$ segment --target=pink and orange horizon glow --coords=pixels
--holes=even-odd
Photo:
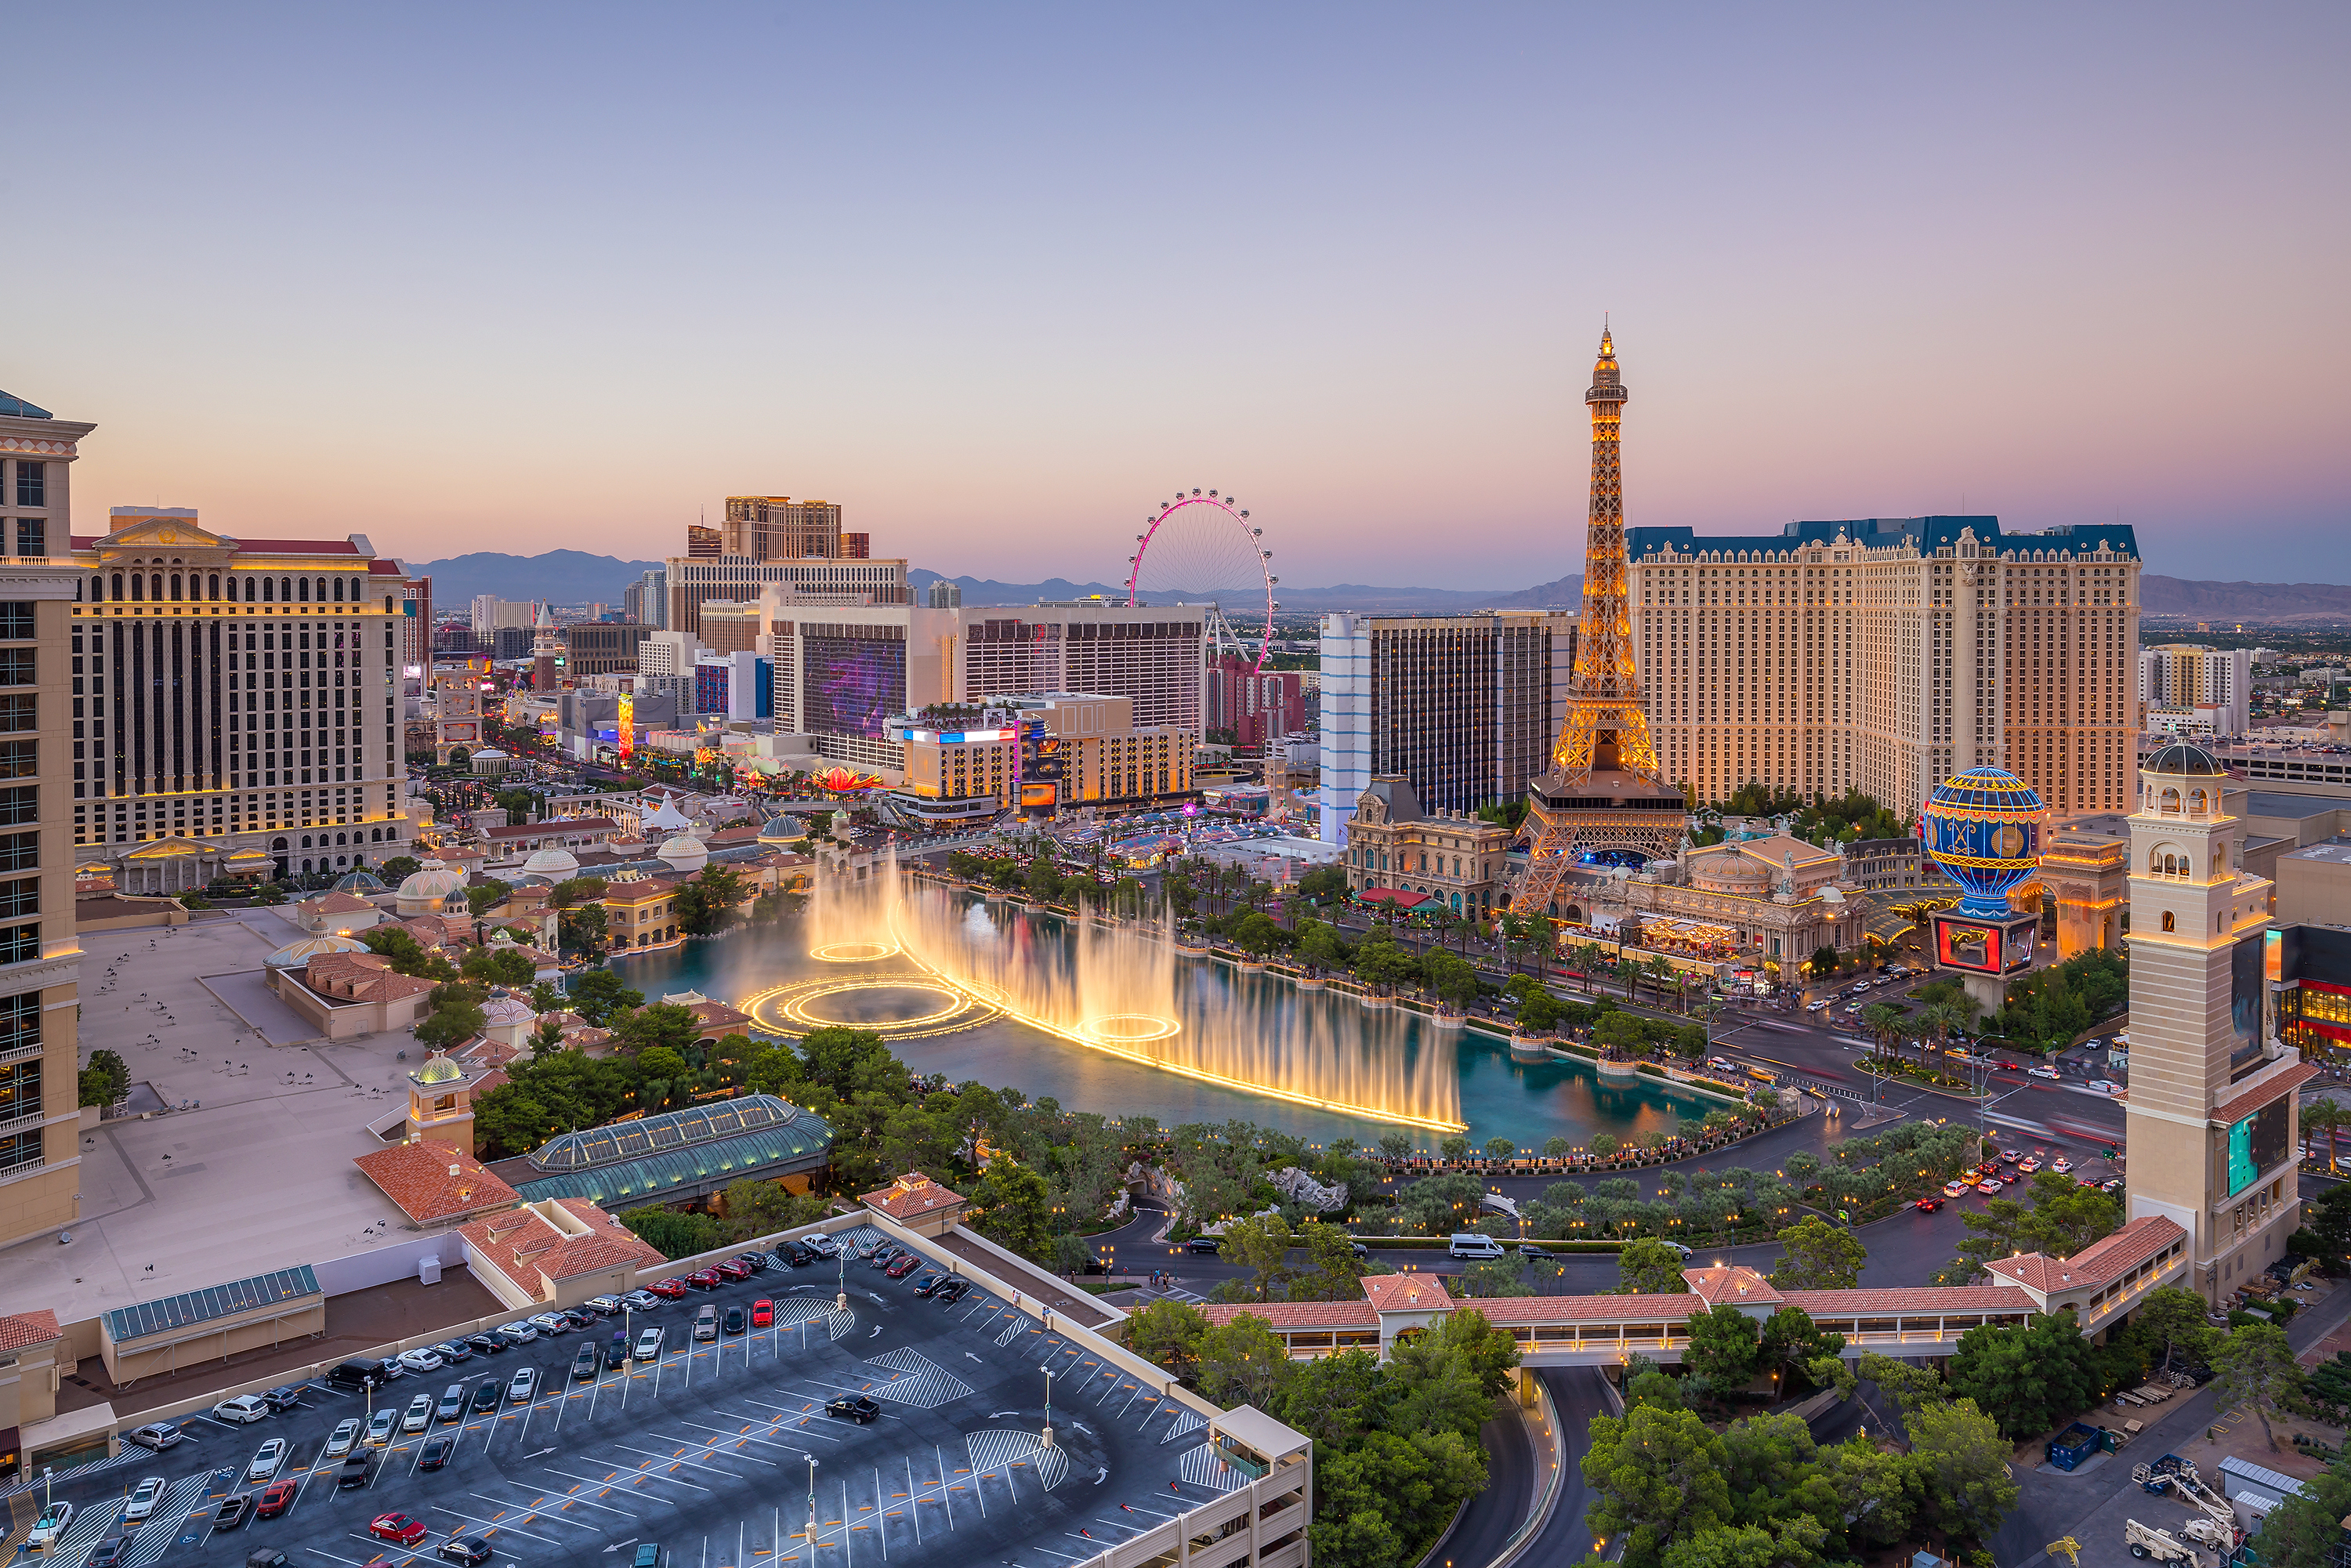
[[[730,493],[826,496],[885,554],[950,574],[1122,582],[1137,521],[1181,484],[1245,496],[1288,583],[1516,587],[1580,570],[1587,430],[1580,397],[1605,308],[1632,395],[1624,427],[1627,522],[1748,534],[1799,518],[1992,511],[2011,529],[2119,519],[2137,527],[2150,570],[2190,577],[2351,582],[2351,449],[2340,366],[2351,361],[2346,10],[2293,2],[2271,7],[1648,8],[852,9],[714,5],[660,16],[614,6],[52,8],[12,18],[8,392],[98,428],[75,472],[76,532],[97,532],[112,505],[185,505],[232,535],[367,535],[404,559],[563,547],[653,559]]]

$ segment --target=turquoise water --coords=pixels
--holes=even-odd
[[[1395,1125],[1196,1080],[1084,1048],[1009,1019],[1001,1019],[959,1033],[894,1042],[892,1048],[914,1071],[1020,1090],[1032,1100],[1051,1097],[1067,1109],[1154,1115],[1162,1125],[1243,1119],[1323,1143],[1343,1135],[1368,1144]],[[1476,1030],[1436,1030],[1414,1014],[1376,1014],[1390,1049],[1414,1056],[1431,1051],[1458,1077],[1460,1115],[1475,1143],[1502,1135],[1529,1149],[1558,1135],[1581,1145],[1603,1131],[1625,1137],[1698,1119],[1718,1103],[1653,1082],[1605,1086],[1581,1063],[1513,1061],[1505,1040]],[[772,987],[804,979],[844,977],[846,967],[810,960],[798,921],[613,959],[614,971],[650,999],[689,990],[732,1003]],[[1189,961],[1178,967],[1188,1006],[1217,1009],[1275,1040],[1360,1029],[1370,1015],[1347,995],[1301,991],[1281,977],[1239,973],[1220,962]],[[882,993],[865,991],[828,1000],[828,1011],[848,1018],[894,1005]],[[1006,918],[1034,921],[1031,941],[1068,940],[1058,919],[1007,914]],[[935,1005],[934,998],[903,997],[896,1004],[912,1010]],[[1438,1134],[1406,1127],[1424,1146],[1433,1146]]]

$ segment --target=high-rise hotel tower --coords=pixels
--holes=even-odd
[[[2056,813],[2127,810],[2135,797],[2139,556],[2132,528],[2104,525],[2004,535],[1996,517],[1978,516],[1795,522],[1777,535],[1699,538],[1684,527],[1627,529],[1632,643],[1660,768],[1702,803],[1721,801],[1750,781],[1809,797],[1858,789],[1907,817],[1941,780],[1977,767],[2001,767],[2024,779]]]
[[[2131,1215],[2164,1214],[2189,1232],[2196,1287],[2215,1301],[2279,1259],[2298,1222],[2298,1089],[2317,1071],[2278,1039],[2269,999],[2272,883],[2243,870],[2245,821],[2232,810],[2237,784],[2209,752],[2180,741],[2159,747],[2136,772],[2137,810],[2130,817],[2129,932],[2132,1072],[2126,1117]]]
[[[74,599],[70,612],[74,845],[81,860],[111,863],[125,892],[178,892],[233,873],[341,873],[406,852],[407,822],[401,808],[400,664],[404,572],[358,534],[340,539],[243,539],[204,528],[189,508],[116,507],[105,536],[73,538]]]

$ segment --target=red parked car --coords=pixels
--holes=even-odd
[[[893,1262],[885,1270],[886,1277],[893,1279],[902,1279],[914,1270],[922,1261],[919,1256],[910,1252]]]
[[[693,1288],[706,1291],[716,1290],[722,1281],[717,1270],[706,1269],[693,1272],[684,1277],[684,1283]]]
[[[299,1488],[299,1481],[293,1479],[282,1479],[273,1483],[261,1493],[256,1505],[256,1517],[259,1519],[272,1519],[283,1513],[291,1506]]]
[[[403,1546],[410,1546],[423,1539],[428,1532],[425,1524],[403,1513],[392,1512],[377,1517],[370,1525],[370,1533],[380,1539],[392,1542]]]
[[[750,1311],[752,1325],[758,1329],[773,1326],[773,1301],[768,1299],[758,1299],[752,1303]]]
[[[737,1260],[730,1260],[715,1266],[709,1271],[730,1282],[739,1282],[749,1278],[753,1270],[749,1266]]]
[[[684,1280],[673,1277],[645,1287],[653,1294],[673,1301],[680,1299],[686,1293],[687,1286]]]

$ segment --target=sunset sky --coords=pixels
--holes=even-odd
[[[884,553],[940,571],[1010,579],[1119,577],[1138,520],[1180,484],[1243,495],[1290,582],[1508,587],[1580,570],[1587,432],[1581,399],[1605,309],[1632,394],[1625,425],[1628,521],[1751,533],[1796,518],[1990,510],[2012,529],[2118,519],[2137,526],[2151,570],[2199,578],[2351,582],[2350,10],[2328,5],[1897,7],[712,5],[47,6],[11,16],[2,389],[98,427],[75,471],[76,531],[100,532],[110,505],[188,505],[233,535],[362,533],[403,558],[564,547],[653,559],[735,491],[833,498]]]

